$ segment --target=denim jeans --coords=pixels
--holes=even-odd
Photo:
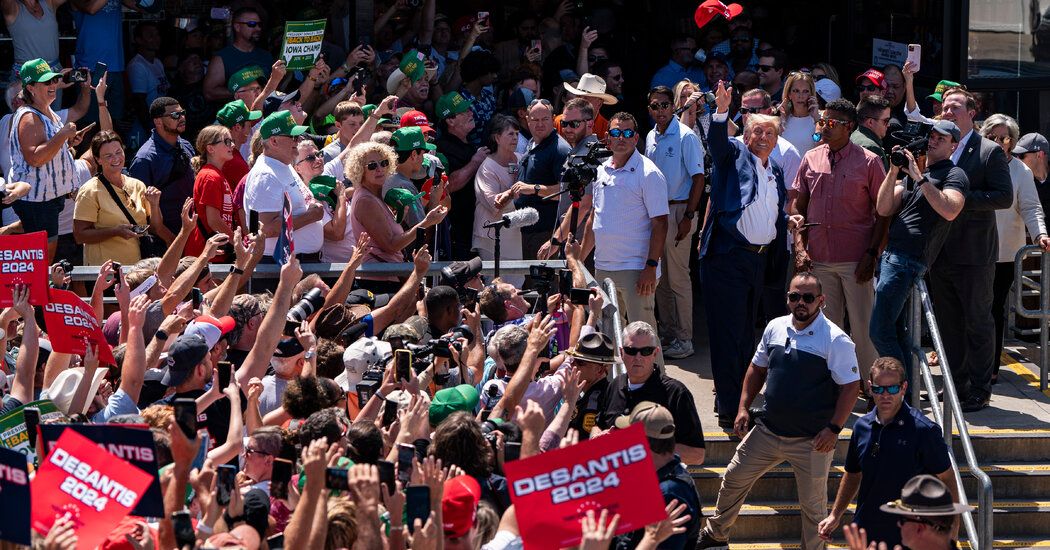
[[[895,357],[903,363],[908,379],[912,381],[913,373],[912,366],[911,339],[907,329],[907,317],[904,311],[912,288],[928,269],[924,261],[914,256],[887,251],[882,254],[880,265],[880,273],[875,290],[875,299],[872,311],[869,332],[871,340],[879,356]]]

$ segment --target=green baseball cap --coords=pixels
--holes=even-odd
[[[61,77],[61,74],[53,72],[51,68],[47,62],[41,58],[37,58],[26,62],[22,65],[19,71],[19,77],[24,85],[49,81],[57,77]]]
[[[247,121],[254,121],[263,117],[261,111],[250,111],[243,100],[239,99],[228,103],[219,110],[216,116],[217,122],[226,127],[230,128],[239,123]]]
[[[334,209],[335,207],[335,201],[331,195],[337,183],[336,178],[332,176],[319,175],[311,179],[308,186],[314,197],[318,200],[326,203]]]
[[[424,55],[414,48],[402,57],[399,68],[409,79],[413,83],[419,81],[423,76],[425,72],[425,59]]]
[[[941,102],[943,97],[944,92],[951,88],[960,86],[960,84],[956,82],[948,80],[940,80],[937,84],[933,93],[926,97],[938,102]]]
[[[412,193],[411,191],[401,188],[392,188],[384,195],[384,202],[395,210],[396,222],[400,224],[403,220],[408,209],[414,207],[417,203],[426,193]]]
[[[429,408],[429,421],[432,428],[436,428],[440,423],[453,413],[461,411],[473,412],[479,401],[480,395],[475,387],[467,384],[462,384],[455,387],[443,389],[435,393]]]
[[[428,151],[433,151],[437,149],[436,145],[427,142],[421,127],[405,127],[397,130],[392,133],[391,139],[396,151],[411,151],[419,149],[424,149]]]
[[[265,74],[262,68],[256,65],[250,65],[235,72],[228,80],[228,88],[231,92],[235,92],[241,88],[257,80],[263,79]]]
[[[289,110],[282,110],[274,113],[265,118],[260,125],[260,135],[264,139],[274,136],[298,136],[302,134],[307,130],[306,126],[297,125]]]
[[[436,112],[439,118],[443,120],[459,114],[469,110],[471,102],[457,92],[449,92],[438,99],[436,106]]]

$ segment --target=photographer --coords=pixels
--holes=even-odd
[[[589,159],[585,160],[597,138],[593,131],[596,112],[590,103],[582,98],[574,98],[566,103],[561,116],[560,134],[564,138],[571,148],[562,172],[562,181],[568,186],[572,167],[585,165]],[[578,212],[576,227],[571,227],[571,216],[567,215],[572,201],[571,193],[565,193],[559,197],[558,208],[558,224],[551,239],[542,245],[537,255],[538,259],[547,259],[553,256],[558,248],[570,239],[570,235],[576,235],[579,240],[579,228],[590,213],[592,208],[593,191],[589,181],[577,182],[584,186]]]
[[[894,357],[906,365],[907,380],[914,380],[911,368],[910,337],[897,329],[912,285],[923,276],[940,252],[951,223],[962,210],[969,184],[966,174],[951,161],[951,155],[957,146],[960,138],[959,128],[951,121],[936,121],[930,132],[926,156],[926,171],[920,173],[912,152],[899,146],[893,150],[891,166],[879,189],[876,204],[878,215],[892,218],[886,247],[882,256],[869,329],[871,340],[879,355]],[[898,183],[897,178],[903,168],[906,174]]]

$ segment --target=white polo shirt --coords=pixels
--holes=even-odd
[[[285,192],[289,196],[293,217],[305,213],[310,203],[314,201],[308,189],[291,166],[264,154],[256,162],[249,172],[245,183],[244,206],[245,210],[253,210],[260,213],[281,213],[283,206],[283,199]],[[309,254],[319,252],[324,241],[323,228],[330,218],[326,215],[322,220],[308,224],[294,231],[293,235],[295,254]],[[265,254],[272,255],[277,238],[267,238],[265,244]]]
[[[652,227],[651,218],[669,215],[667,185],[663,175],[653,162],[635,150],[626,163],[621,168],[613,168],[610,158],[598,168],[598,174],[593,187],[593,203],[594,213],[593,229],[595,237],[595,268],[607,271],[640,270],[644,269],[647,258]],[[661,274],[658,266],[657,277]]]

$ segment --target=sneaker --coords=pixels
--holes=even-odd
[[[664,349],[663,354],[666,358],[679,359],[689,357],[694,354],[693,346],[690,340],[681,340],[677,339],[673,341],[671,345]]]
[[[701,530],[699,538],[695,547],[698,550],[704,550],[708,549],[719,550],[728,550],[729,546],[728,541],[719,541],[714,539],[706,527]]]
[[[661,347],[665,348],[665,349],[671,346],[675,342],[676,338],[669,336],[663,335],[665,336],[660,336],[660,343]]]

